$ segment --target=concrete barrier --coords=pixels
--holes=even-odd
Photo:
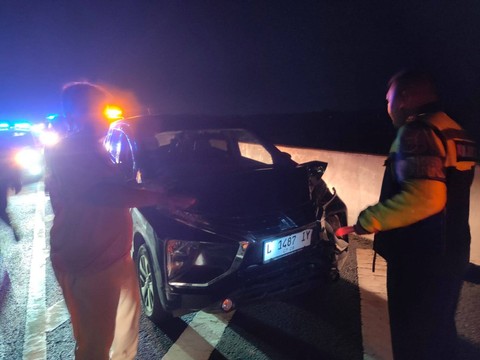
[[[384,163],[386,156],[371,155],[352,153],[345,153],[325,150],[296,148],[290,147],[278,146],[280,150],[284,151],[292,155],[293,160],[300,163],[315,160],[319,160],[328,162],[328,166],[324,178],[330,188],[334,187],[348,206],[348,220],[349,224],[354,224],[361,210],[368,206],[376,203],[378,199],[384,170]],[[480,266],[480,167],[477,165],[474,183],[471,190],[470,215],[470,223],[472,239],[471,255],[470,261]]]

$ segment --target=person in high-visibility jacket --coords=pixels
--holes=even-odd
[[[427,73],[413,70],[398,73],[390,80],[387,94],[388,112],[394,125],[398,130],[385,164],[385,172],[379,202],[367,208],[360,213],[354,228],[357,234],[375,233],[374,250],[387,260],[387,290],[393,353],[395,359],[454,359],[456,338],[455,313],[460,294],[464,274],[469,263],[470,246],[469,213],[470,190],[477,158],[477,150],[474,142],[460,125],[441,110],[437,91],[433,80]]]

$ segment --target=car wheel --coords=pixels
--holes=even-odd
[[[136,258],[136,264],[140,290],[140,295],[144,313],[151,321],[159,325],[170,317],[170,314],[165,311],[159,299],[158,291],[152,265],[151,257],[145,244],[142,244],[139,249]]]

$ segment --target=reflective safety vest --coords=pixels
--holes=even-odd
[[[387,160],[380,198],[381,203],[401,193],[402,181],[419,179],[436,180],[445,182],[447,189],[446,207],[440,212],[407,226],[381,231],[375,235],[374,249],[388,261],[416,257],[455,254],[468,258],[470,245],[469,214],[470,189],[473,179],[475,166],[478,155],[475,143],[461,127],[444,112],[437,112],[420,114],[409,120],[398,132],[397,137],[393,143]],[[407,216],[415,214],[415,209],[398,209]],[[433,187],[430,196],[435,196]]]
[[[475,166],[478,159],[478,150],[474,141],[460,126],[443,112],[438,112],[430,116],[420,117],[420,120],[424,122],[431,127],[443,143],[443,148],[446,149],[445,159],[445,163],[447,191],[446,224],[447,253],[458,252],[465,253],[470,251],[470,241],[471,241],[469,228],[470,188],[473,182]]]

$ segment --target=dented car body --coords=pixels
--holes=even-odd
[[[136,262],[144,311],[149,318],[159,324],[171,317],[199,310],[210,311],[228,311],[248,303],[300,294],[327,283],[338,274],[336,259],[339,252],[345,253],[348,247],[338,247],[331,228],[346,225],[346,206],[340,199],[329,191],[315,191],[328,164],[320,161],[298,164],[287,154],[253,132],[242,128],[225,127],[218,123],[205,121],[186,121],[149,115],[118,121],[112,124],[104,142],[113,163],[120,167],[125,179],[147,188],[166,187],[173,193],[187,194],[197,200],[190,209],[171,211],[158,206],[131,210],[134,222],[133,255]],[[329,218],[337,220],[326,227],[325,220]]]

